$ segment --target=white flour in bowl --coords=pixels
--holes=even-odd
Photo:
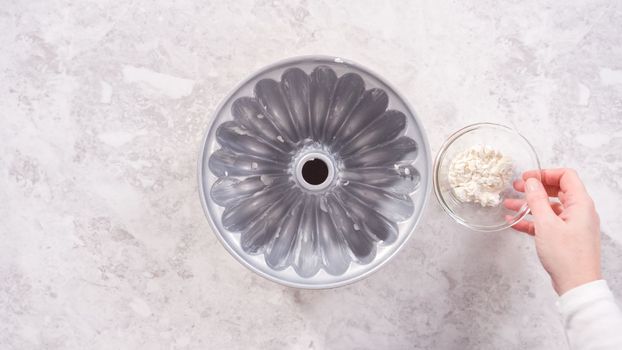
[[[512,176],[512,163],[510,158],[504,155],[499,151],[487,145],[478,145],[465,150],[457,155],[451,162],[449,167],[448,176],[449,183],[457,199],[462,202],[466,202],[477,203],[484,207],[490,207],[499,205],[501,198],[500,193],[504,190],[511,180]]]

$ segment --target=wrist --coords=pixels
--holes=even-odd
[[[557,294],[561,296],[567,292],[582,285],[602,279],[602,274],[598,271],[593,271],[593,272],[581,274],[578,274],[569,279],[563,279],[559,281],[553,279],[553,286]]]

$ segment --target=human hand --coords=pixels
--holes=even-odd
[[[523,220],[514,225],[513,228],[534,236],[537,253],[542,265],[551,277],[554,289],[560,295],[575,287],[601,278],[600,255],[600,221],[593,202],[576,172],[570,169],[551,169],[540,172],[530,171],[523,174],[523,180],[515,181],[514,186],[517,191],[525,192],[526,201],[533,217],[533,221]],[[525,202],[519,199],[506,199],[503,205],[512,210],[519,210]],[[560,202],[550,202],[548,197],[558,197]],[[541,182],[536,178],[541,174]]]

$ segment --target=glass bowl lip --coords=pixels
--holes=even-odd
[[[475,225],[467,222],[453,212],[446,202],[441,193],[440,187],[439,170],[440,164],[450,146],[458,139],[466,134],[479,129],[489,128],[502,130],[513,134],[523,140],[530,150],[536,162],[538,174],[542,172],[540,161],[534,147],[525,136],[520,133],[514,128],[494,122],[480,122],[468,125],[452,133],[441,146],[434,160],[432,174],[434,192],[437,199],[444,211],[458,223],[472,230],[482,232],[491,232],[500,231],[509,228],[524,219],[530,212],[526,203],[510,222],[498,225]]]
[[[228,253],[247,269],[264,278],[283,286],[301,289],[314,290],[332,289],[352,284],[368,277],[378,271],[396,256],[405,246],[422,220],[429,202],[433,176],[432,157],[428,135],[424,124],[418,114],[407,99],[405,94],[400,91],[390,82],[375,71],[357,62],[340,56],[319,54],[292,56],[277,60],[252,71],[231,88],[222,98],[209,115],[210,119],[205,130],[199,146],[197,165],[198,194],[204,214],[213,233]],[[271,70],[282,66],[302,63],[315,62],[319,64],[327,62],[348,66],[365,73],[380,81],[390,89],[392,93],[399,97],[412,118],[421,130],[421,149],[425,150],[428,161],[426,165],[426,181],[420,184],[422,198],[422,205],[419,215],[414,218],[412,229],[403,233],[407,237],[381,261],[374,266],[358,274],[334,282],[313,284],[301,283],[280,278],[277,276],[263,271],[252,264],[235,250],[220,233],[213,217],[205,196],[205,188],[203,181],[205,171],[204,166],[208,140],[211,131],[216,125],[218,115],[230,98],[242,87],[260,75]]]

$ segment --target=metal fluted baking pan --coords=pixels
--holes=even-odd
[[[239,84],[217,109],[205,138],[199,163],[199,180],[202,204],[213,229],[228,251],[250,269],[271,280],[291,286],[305,288],[325,288],[343,285],[365,277],[391,258],[403,245],[414,229],[429,195],[431,163],[429,148],[423,128],[408,104],[394,89],[375,74],[360,66],[339,58],[314,56],[289,59],[264,68]]]

